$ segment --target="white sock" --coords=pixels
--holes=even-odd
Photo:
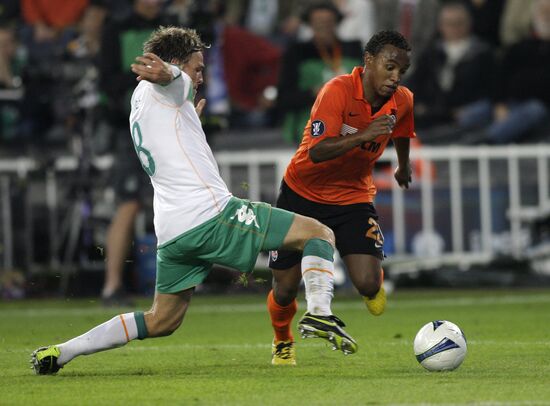
[[[138,338],[138,330],[135,318],[133,312],[119,315],[79,336],[57,346],[60,351],[60,355],[57,361],[58,366],[62,366],[70,361],[77,356],[90,354],[122,346],[134,339]]]
[[[302,276],[304,281],[307,305],[307,310],[310,314],[325,316],[332,315],[331,307],[331,301],[333,297],[334,283],[334,266],[333,262],[317,256],[312,256],[308,255],[303,257],[301,262],[302,272]]]

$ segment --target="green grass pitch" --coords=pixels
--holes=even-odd
[[[347,329],[359,342],[359,352],[349,357],[333,351],[322,341],[296,337],[298,366],[273,367],[270,363],[271,328],[265,308],[265,297],[256,295],[194,297],[183,325],[170,337],[133,342],[122,348],[75,359],[55,376],[36,376],[28,366],[29,353],[38,346],[65,341],[114,316],[116,311],[101,308],[100,304],[85,300],[46,301],[25,301],[0,304],[0,405],[338,405],[419,404],[550,405],[550,290],[527,291],[399,291],[391,296],[386,314],[378,318],[371,316],[358,297],[348,297],[337,293],[333,303],[333,311],[349,324]],[[452,372],[436,373],[426,371],[414,360],[412,341],[418,329],[427,322],[435,319],[447,319],[459,325],[464,331],[468,340],[468,355],[460,368]],[[138,307],[146,310],[150,301],[141,301]],[[299,313],[305,308],[301,301]]]

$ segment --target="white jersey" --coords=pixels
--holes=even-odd
[[[167,86],[158,85],[142,80],[134,91],[131,101],[130,128],[133,142],[143,167],[150,177],[154,190],[154,222],[158,245],[164,244],[219,214],[230,200],[231,194],[219,173],[218,166],[208,144],[193,102],[194,91],[191,79],[187,74],[173,66],[174,80]]]

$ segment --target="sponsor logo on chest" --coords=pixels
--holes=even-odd
[[[361,144],[360,148],[367,151],[375,154],[379,152],[381,145],[380,143],[373,141],[369,141],[371,142],[365,142]],[[340,130],[340,134],[341,136],[345,136],[357,133],[358,132],[358,128],[353,127],[347,124],[343,123],[341,128]]]
[[[358,132],[358,128],[353,127],[344,123],[343,123],[341,128],[340,131],[340,135],[344,136],[354,134]]]

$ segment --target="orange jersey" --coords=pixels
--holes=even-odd
[[[372,177],[373,165],[382,154],[390,138],[414,138],[413,93],[405,87],[399,86],[393,95],[375,114],[371,114],[371,105],[363,98],[362,75],[363,68],[356,66],[351,74],[338,76],[327,83],[321,90],[312,108],[310,117],[304,130],[302,142],[287,168],[284,179],[289,187],[304,198],[318,203],[338,205],[373,202],[376,190]],[[313,163],[309,156],[309,149],[326,138],[344,136],[365,130],[373,119],[386,114],[395,114],[396,122],[392,134],[378,136],[374,141],[365,143],[336,158],[318,163]]]

